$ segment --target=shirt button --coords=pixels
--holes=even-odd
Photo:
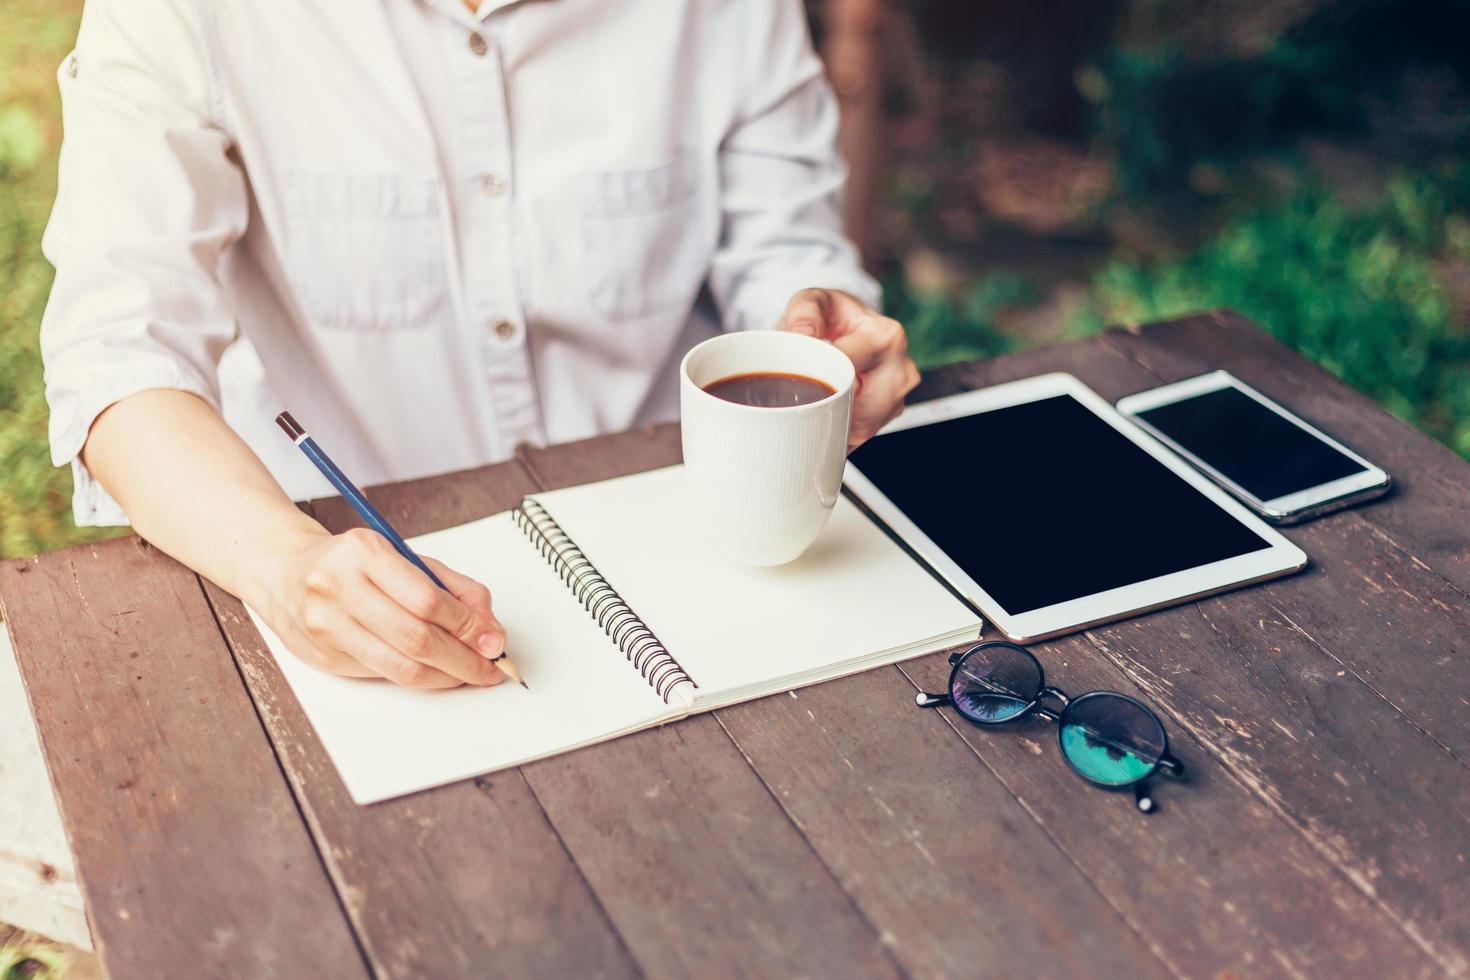
[[[468,40],[470,50],[476,57],[485,55],[488,49],[488,45],[484,37],[479,33],[471,33]]]
[[[480,179],[480,185],[483,192],[489,196],[499,196],[505,192],[506,188],[506,183],[500,176],[493,174],[487,174]]]
[[[516,336],[516,328],[514,324],[507,320],[501,320],[494,323],[493,330],[496,336],[503,341],[510,341]]]
[[[66,71],[69,77],[76,78],[78,74],[78,60],[74,54],[67,59],[66,66]]]

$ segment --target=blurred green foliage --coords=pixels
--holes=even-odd
[[[1078,317],[1078,328],[1091,331],[1110,323],[1139,323],[1221,306],[1236,309],[1397,414],[1470,458],[1470,325],[1457,321],[1440,269],[1470,260],[1470,183],[1464,167],[1438,176],[1395,176],[1382,202],[1356,210],[1319,187],[1308,187],[1286,201],[1243,212],[1191,256],[1160,262],[1112,261],[1095,277],[1091,303]]]
[[[67,973],[70,958],[59,946],[24,933],[0,943],[0,980],[63,980]],[[0,934],[5,930],[0,925]]]
[[[1150,260],[1115,256],[1092,279],[1089,299],[1067,326],[1068,335],[1083,336],[1111,324],[1134,324],[1173,318],[1219,306],[1235,309],[1400,416],[1470,458],[1470,327],[1445,286],[1444,271],[1455,264],[1470,270],[1470,167],[1462,166],[1431,174],[1401,174],[1391,179],[1382,202],[1353,208],[1319,185],[1310,185],[1283,201],[1264,204],[1238,215],[1199,248],[1182,257]],[[1007,274],[990,274],[956,295],[911,292],[898,276],[885,283],[887,307],[909,328],[911,350],[922,368],[1015,350],[1019,342],[996,327],[996,313],[1004,307],[1028,305],[1034,294],[1026,280]]]
[[[1325,131],[1351,117],[1353,100],[1343,88],[1323,80],[1327,52],[1281,45],[1259,58],[1200,66],[1167,47],[1146,51],[1120,51],[1109,54],[1100,65],[1083,72],[1079,84],[1095,105],[1100,141],[1111,151],[1124,192],[1134,201],[1181,186],[1197,163],[1228,164],[1250,154],[1278,150],[1282,142],[1306,131]]]
[[[1035,303],[1035,290],[1030,282],[1013,274],[997,273],[982,278],[957,296],[941,292],[912,291],[901,274],[890,277],[884,281],[884,311],[905,325],[911,353],[920,368],[925,369],[955,362],[996,356],[1017,348],[1017,340],[996,328],[996,315],[1003,307]]]
[[[1289,151],[1302,135],[1379,138],[1390,153],[1427,158],[1470,141],[1470,115],[1464,104],[1465,85],[1470,84],[1470,4],[1462,0],[1349,0],[1315,5],[1316,9],[1253,56],[1211,57],[1185,52],[1165,37],[1146,49],[1107,49],[1079,73],[1078,87],[1094,107],[1094,128],[1115,161],[1124,190],[1135,199],[1183,185],[1197,163],[1230,164],[1249,156]]]
[[[59,111],[54,74],[74,35],[80,3],[10,0],[5,9],[6,30],[0,32],[0,557],[23,555],[117,533],[74,527],[70,515],[71,480],[68,471],[51,466],[46,432],[47,414],[36,333],[53,274],[40,251],[40,240],[55,188],[55,156],[60,138]]]
[[[1146,321],[1218,306],[1236,308],[1395,412],[1470,457],[1470,341],[1465,298],[1450,295],[1451,271],[1470,269],[1470,166],[1439,167],[1432,153],[1419,153],[1376,205],[1349,206],[1324,187],[1309,185],[1284,199],[1257,199],[1206,242],[1183,255],[1165,258],[1115,255],[1092,280],[1089,299],[1068,325],[1071,333],[1092,332],[1106,323]],[[1285,154],[1301,132],[1351,132],[1366,125],[1360,102],[1365,85],[1396,108],[1394,80],[1406,61],[1464,79],[1466,2],[1437,6],[1414,0],[1358,0],[1331,5],[1254,58],[1204,64],[1180,54],[1163,39],[1147,51],[1106,51],[1079,77],[1101,145],[1108,149],[1130,198],[1177,191],[1198,162],[1224,164],[1254,154]],[[116,533],[73,527],[70,517],[70,474],[50,466],[37,329],[52,276],[38,246],[55,187],[54,166],[60,131],[54,72],[75,34],[80,0],[5,0],[5,30],[0,32],[0,556],[24,555]],[[1031,282],[1010,273],[991,273],[955,293],[917,293],[898,275],[886,281],[888,310],[908,326],[914,356],[924,367],[1005,353],[1022,343],[998,327],[999,313],[1038,300]],[[1463,161],[1470,117],[1462,112],[1413,117]],[[920,190],[897,188],[901,204],[910,213],[943,208]],[[1393,131],[1387,141],[1409,145]]]

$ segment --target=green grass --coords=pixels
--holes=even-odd
[[[1018,342],[995,327],[996,313],[1004,307],[1029,305],[1035,301],[1035,290],[1025,279],[1008,273],[997,273],[985,277],[957,295],[911,291],[901,277],[894,277],[884,282],[885,312],[905,325],[911,354],[921,369],[962,361],[993,357],[1015,349]]]
[[[63,980],[67,972],[69,957],[60,947],[41,939],[22,934],[0,944],[0,980]]]
[[[1463,309],[1456,311],[1445,281],[1448,268],[1470,269],[1470,164],[1426,174],[1394,176],[1381,202],[1354,209],[1318,185],[1242,213],[1193,253],[1163,261],[1116,256],[1092,279],[1089,300],[1066,327],[1067,336],[1085,336],[1111,324],[1137,324],[1219,307],[1234,308],[1398,415],[1470,459],[1470,327]],[[1004,353],[1018,345],[994,326],[997,309],[1029,303],[1028,283],[1008,274],[986,276],[958,295],[914,295],[897,279],[886,284],[893,313],[908,325],[915,359],[924,367]]]
[[[1395,413],[1470,458],[1470,327],[1453,307],[1442,270],[1470,262],[1470,182],[1461,168],[1432,175],[1394,176],[1380,204],[1354,209],[1319,187],[1300,191],[1287,201],[1243,213],[1192,255],[1166,262],[1113,261],[1094,279],[1091,305],[1079,319],[1078,328],[1091,331],[1109,323],[1139,323],[1221,306],[1236,309]]]
[[[36,335],[53,273],[40,251],[40,240],[55,188],[55,157],[60,137],[59,112],[54,73],[74,37],[80,4],[74,1],[12,0],[6,4],[6,29],[0,32],[0,557],[24,555],[116,533],[74,527],[70,515],[71,480],[68,472],[51,467],[46,431],[47,413],[42,384],[42,369]]]

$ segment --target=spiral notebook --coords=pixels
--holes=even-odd
[[[425,692],[321,673],[291,656],[261,621],[255,621],[355,801],[369,803],[539,759],[730,704],[777,693],[949,647],[979,635],[980,619],[844,497],[820,538],[799,560],[773,569],[733,565],[701,546],[695,521],[683,512],[688,497],[681,466],[611,480],[533,495],[512,511],[412,539],[411,547],[489,585],[513,655],[528,684]]]

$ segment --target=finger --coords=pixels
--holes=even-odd
[[[817,289],[804,289],[795,294],[788,304],[778,329],[782,331],[798,333],[821,339],[826,335],[830,297],[827,290]]]
[[[300,623],[293,618],[281,623],[272,623],[288,650],[301,661],[314,668],[335,674],[358,677],[379,676],[335,648],[335,629],[343,614],[332,615],[333,607],[326,602],[308,602],[301,612]]]
[[[920,375],[912,360],[906,357],[889,360],[864,376],[864,384],[855,398],[855,412],[862,412],[870,417],[883,417],[884,421],[896,415],[901,408],[905,398],[918,384]]]
[[[460,686],[465,682],[433,667],[413,660],[394,650],[336,605],[324,605],[312,612],[310,632],[314,635],[313,646],[321,658],[312,666],[345,676],[383,678],[405,687],[429,689],[440,689]]]
[[[396,597],[383,591],[375,582],[364,575],[346,592],[344,606],[353,611],[353,616],[359,624],[397,653],[465,682],[489,687],[500,682],[504,677],[496,666],[448,631],[400,604]]]
[[[902,412],[904,398],[919,382],[919,373],[911,360],[905,359],[892,361],[865,376],[863,386],[855,397],[849,449],[855,448],[880,430]]]
[[[867,327],[870,321],[888,320],[880,313],[852,295],[839,290],[823,290],[827,297],[823,307],[825,319],[825,339],[833,340]],[[897,326],[896,320],[892,325]]]
[[[872,317],[869,323],[865,323],[849,334],[842,335],[832,341],[832,346],[846,354],[856,368],[858,375],[865,375],[890,360],[903,359],[908,356],[908,347],[903,341],[903,329],[898,326],[897,320],[890,320],[886,317]]]
[[[424,663],[410,658],[393,649],[379,638],[358,624],[354,624],[345,639],[350,646],[350,655],[377,675],[402,687],[431,690],[440,690],[461,687],[466,681]]]
[[[419,569],[400,555],[385,540],[383,545],[372,547],[362,566],[369,580],[401,607],[418,620],[435,625],[471,648],[488,626],[469,606],[452,593],[440,588]]]
[[[860,374],[892,360],[907,359],[907,340],[905,332],[897,320],[868,312],[853,321],[851,329],[833,338],[832,343],[849,356]]]
[[[901,403],[885,415],[871,420],[860,420],[855,417],[850,430],[847,451],[851,452],[879,433],[887,425],[902,414],[903,406]]]
[[[441,562],[429,557],[422,558],[451,592],[475,614],[478,625],[472,643],[480,653],[490,659],[498,658],[505,649],[506,631],[492,611],[492,596],[488,588],[476,580],[461,574]]]

